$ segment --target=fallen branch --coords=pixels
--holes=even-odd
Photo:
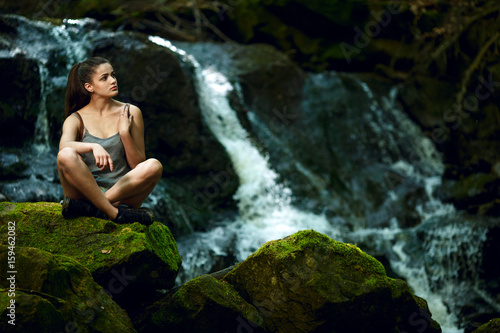
[[[482,59],[488,50],[491,46],[493,44],[500,38],[500,33],[496,32],[486,43],[480,50],[476,56],[471,64],[464,73],[464,76],[461,84],[461,88],[456,98],[456,107],[458,108],[461,106],[466,93],[468,84],[473,73],[478,67]]]
[[[442,42],[438,47],[431,55],[431,61],[436,59],[444,52],[455,43],[464,31],[474,22],[492,13],[500,10],[500,6],[498,3],[497,5],[484,11],[479,12],[478,14],[474,16],[469,18],[464,24],[460,26],[457,32],[451,37]],[[484,5],[487,6],[488,4]]]

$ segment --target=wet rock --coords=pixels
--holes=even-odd
[[[498,317],[497,319],[493,319],[481,326],[477,329],[472,332],[474,333],[496,333],[500,332],[500,320]]]
[[[256,308],[245,301],[234,289],[229,283],[216,280],[213,276],[203,275],[184,284],[181,288],[171,295],[166,296],[147,310],[151,315],[134,324],[140,332],[156,332],[160,331],[177,332],[235,332],[249,330],[256,332],[263,332],[263,321]]]
[[[453,203],[457,209],[465,210],[471,214],[487,215],[496,216],[500,216],[500,203],[498,199],[499,193],[500,177],[494,173],[478,173],[471,174],[460,179],[444,179],[442,187],[440,191],[443,200]]]
[[[2,72],[2,80],[0,80],[0,146],[20,147],[34,139],[35,125],[39,111],[39,104],[41,88],[39,68],[35,60],[27,58],[24,54],[19,54],[13,57],[4,57],[0,58],[0,72]]]
[[[458,293],[453,288],[443,294],[443,303],[452,309],[450,312],[457,313],[459,327],[478,327],[477,323],[483,323],[489,319],[499,317],[498,308],[494,305],[500,297],[500,284],[498,280],[500,269],[496,263],[500,260],[500,221],[496,218],[454,212],[453,214],[429,218],[423,223],[415,228],[413,234],[407,233],[404,239],[403,247],[404,253],[413,253],[415,259],[407,264],[408,268],[416,271],[423,270],[431,290],[444,290],[460,284],[473,285],[475,288],[467,288]]]
[[[14,152],[10,153],[3,150],[0,154],[0,180],[5,180],[14,179],[22,177],[22,173],[27,167],[23,158],[22,154]]]
[[[299,232],[281,240],[268,242],[224,277],[246,301],[257,308],[268,330],[275,332],[330,332],[334,331],[345,332],[350,331],[354,332],[369,331],[376,327],[380,331],[397,331],[418,332],[425,328],[428,332],[441,332],[439,325],[431,318],[425,300],[413,295],[405,281],[388,278],[382,265],[372,257],[367,255],[354,245],[337,242],[312,230]]]
[[[8,262],[10,257],[8,245],[0,245],[0,285],[3,289],[0,293],[1,314],[3,319],[0,323],[0,329],[4,332],[61,332],[71,330],[82,332],[135,332],[129,317],[93,279],[90,271],[78,262],[66,256],[54,255],[36,248],[26,247],[19,247],[16,243],[15,251],[15,292],[11,292],[10,278]],[[11,300],[15,300],[15,325],[9,324],[8,320],[13,318],[7,316],[10,312],[8,306],[12,306]]]
[[[173,287],[176,276],[181,264],[181,259],[178,253],[176,243],[167,227],[157,222],[148,227],[136,223],[123,225],[118,225],[110,221],[94,218],[83,217],[67,220],[62,217],[60,203],[0,203],[0,232],[7,240],[7,221],[16,221],[16,246],[25,246],[34,247],[55,254],[68,256],[89,269],[97,283],[107,290],[121,306],[127,309],[138,307],[141,301],[153,297],[156,289],[169,289]]]
[[[16,181],[0,183],[0,190],[7,196],[15,199],[12,201],[21,202],[38,202],[42,201],[51,202],[59,202],[64,196],[61,185],[59,183],[28,179],[21,179]]]
[[[486,223],[485,222],[487,230],[484,244],[482,250],[483,255],[480,270],[480,276],[484,284],[484,287],[493,298],[500,302],[500,282],[498,278],[500,275],[500,267],[496,264],[500,259],[500,223],[494,219]]]
[[[439,154],[430,140],[426,139],[419,128],[403,111],[391,91],[391,82],[372,75],[357,75],[331,72],[319,74],[305,74],[277,51],[268,47],[253,46],[254,50],[243,50],[231,54],[234,64],[234,72],[239,78],[246,103],[251,108],[244,114],[248,129],[259,146],[268,153],[271,167],[278,172],[281,181],[292,189],[294,204],[306,210],[338,216],[349,216],[352,223],[379,226],[388,225],[393,217],[405,228],[421,223],[416,207],[429,199],[424,182],[415,179],[414,174],[418,173],[426,177],[439,175],[442,170]],[[251,61],[238,60],[235,54],[252,54],[259,53],[259,57],[240,57]],[[390,196],[391,191],[396,195]]]

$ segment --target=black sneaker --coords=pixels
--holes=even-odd
[[[66,197],[61,201],[62,209],[62,213],[63,217],[67,219],[82,216],[96,217],[98,218],[107,219],[107,215],[103,213],[96,207],[90,202],[86,200],[81,200],[71,199]]]
[[[154,216],[153,212],[149,209],[145,208],[135,209],[118,206],[118,214],[114,220],[114,222],[120,224],[124,224],[138,222],[146,226],[151,225],[154,221]]]

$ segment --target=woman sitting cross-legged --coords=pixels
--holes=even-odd
[[[62,203],[62,213],[65,218],[80,216],[92,216],[109,219],[119,223],[127,223],[138,222],[148,225],[154,221],[153,213],[148,209],[140,208],[144,201],[155,187],[161,176],[163,168],[158,159],[145,159],[144,128],[142,113],[138,107],[120,102],[113,98],[118,94],[118,86],[113,68],[108,60],[98,57],[92,57],[74,66],[69,72],[66,95],[65,116],[57,159],[58,170],[65,197]]]

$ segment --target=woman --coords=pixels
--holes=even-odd
[[[144,128],[142,114],[139,108],[113,99],[118,93],[118,86],[113,68],[108,60],[98,57],[92,57],[72,67],[69,74],[66,93],[65,116],[57,159],[58,170],[65,197],[62,203],[62,213],[65,218],[80,216],[93,216],[110,219],[118,223],[140,222],[147,225],[153,222],[152,211],[145,209],[138,209],[156,185],[162,174],[162,165],[157,159],[145,159]]]

